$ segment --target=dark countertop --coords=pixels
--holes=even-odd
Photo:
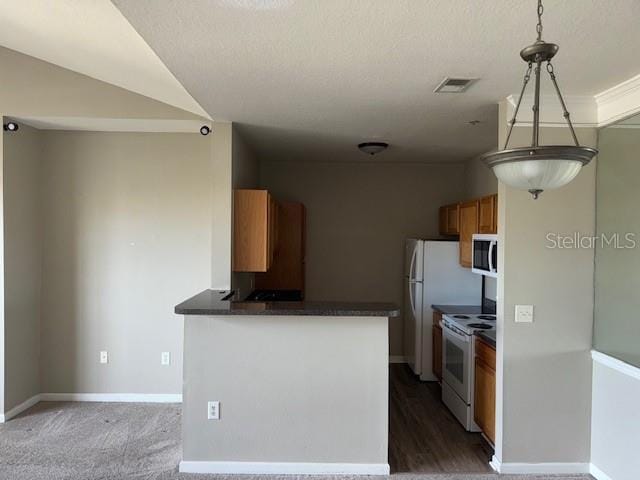
[[[208,316],[219,315],[223,316],[230,315],[256,315],[299,316],[366,316],[397,317],[400,313],[399,308],[393,303],[341,302],[312,302],[304,301],[300,302],[294,301],[268,302],[224,300],[233,292],[225,291],[205,290],[175,307],[175,313],[183,315],[203,315]]]
[[[466,305],[432,305],[433,310],[443,314],[479,314],[483,313],[481,305],[476,305],[472,306]]]
[[[495,330],[480,331],[476,331],[475,334],[477,336],[495,349],[496,347],[496,330],[494,329]]]

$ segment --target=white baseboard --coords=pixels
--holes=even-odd
[[[590,473],[591,469],[590,463],[502,463],[493,456],[490,462],[490,466],[497,472],[501,474],[583,474]]]
[[[589,473],[597,480],[614,480],[606,474],[593,464],[590,464],[590,469]]]
[[[392,364],[399,364],[406,363],[406,360],[404,356],[400,355],[390,355],[389,358],[389,363]]]
[[[39,393],[26,400],[20,404],[13,408],[3,414],[0,414],[0,423],[3,423],[15,417],[24,411],[30,408],[41,400]]]
[[[0,414],[0,423],[4,423],[14,417],[38,403],[42,401],[62,401],[85,402],[107,402],[138,403],[182,403],[182,394],[134,394],[120,393],[116,394],[106,393],[42,393],[33,396],[3,414]]]
[[[86,402],[111,402],[134,403],[182,403],[182,394],[151,394],[129,393],[44,393],[40,395],[41,401],[63,401]]]
[[[179,471],[183,473],[220,474],[265,474],[330,475],[346,474],[355,475],[389,475],[390,469],[389,464],[327,463],[299,463],[277,462],[235,462],[213,461],[180,461]]]

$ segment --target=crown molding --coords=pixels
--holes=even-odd
[[[617,85],[595,95],[594,98],[597,105],[599,126],[606,126],[631,116],[640,112],[640,74]]]
[[[598,126],[598,117],[597,104],[593,96],[573,96],[569,95],[563,97],[568,109],[571,114],[571,121],[575,128],[582,128],[589,127],[593,128]],[[555,95],[541,95],[540,100],[540,126],[545,127],[566,127],[567,123],[563,116],[563,111],[557,96]],[[519,110],[516,126],[531,126],[533,122],[533,95],[524,95]],[[507,123],[513,116],[519,95],[513,94],[506,97],[506,107],[505,111]]]
[[[588,95],[576,96],[568,95],[563,97],[571,116],[571,121],[576,128],[584,127],[597,128],[609,126],[634,115],[640,113],[640,74],[592,96]],[[541,95],[540,125],[544,127],[563,127],[567,125],[563,117],[563,111],[556,95]],[[523,126],[531,126],[533,122],[533,95],[523,95],[516,125]],[[507,123],[511,120],[519,97],[518,93],[507,96],[505,113]],[[619,128],[638,128],[630,125]]]

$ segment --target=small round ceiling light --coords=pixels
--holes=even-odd
[[[16,132],[19,128],[18,124],[14,122],[9,122],[3,125],[3,130],[5,131],[12,132]]]
[[[358,145],[359,150],[366,154],[373,155],[380,153],[388,148],[388,143],[384,142],[363,142]]]
[[[209,134],[211,132],[211,128],[209,126],[205,125],[203,125],[200,129],[200,131],[201,135],[205,136]]]

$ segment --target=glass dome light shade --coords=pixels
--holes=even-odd
[[[500,181],[511,187],[530,191],[535,196],[543,190],[558,188],[567,184],[577,176],[583,166],[589,163],[592,158],[597,154],[597,150],[588,147],[570,146],[540,146],[516,148],[485,154],[482,158],[487,165],[491,167]]]

